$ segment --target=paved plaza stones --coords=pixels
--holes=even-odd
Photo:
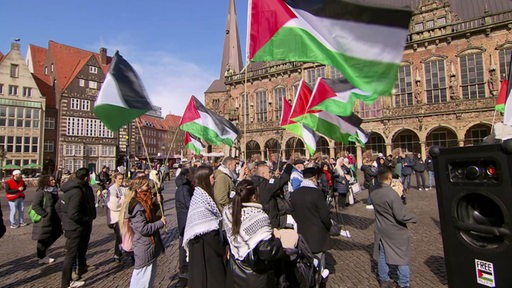
[[[366,209],[362,201],[340,211],[343,221],[353,238],[336,237],[332,239],[332,247],[327,258],[331,273],[327,287],[378,287],[376,276],[376,262],[371,259],[374,235],[374,211]],[[411,266],[411,287],[424,288],[434,288],[447,287],[447,283],[435,190],[421,191],[410,189],[407,208],[418,216],[418,223],[410,226],[413,259]],[[7,234],[0,240],[0,287],[59,287],[63,257],[64,238],[62,236],[49,250],[49,256],[57,259],[52,265],[39,265],[35,256],[36,241],[31,240],[32,225],[15,229],[8,228]],[[98,217],[94,222],[87,262],[95,267],[83,276],[87,287],[128,287],[133,267],[126,263],[118,264],[113,261],[113,232],[107,227],[104,209],[98,209]],[[166,253],[158,259],[158,274],[154,287],[174,287],[177,281],[178,253],[178,238],[174,204],[174,179],[170,182],[166,182],[164,193],[166,214],[168,219],[168,230],[162,234],[166,247]],[[1,201],[4,218],[4,223],[8,224],[9,209],[4,197]],[[26,209],[30,205],[34,189],[30,188],[27,194]],[[368,194],[364,191],[358,198],[363,201]]]

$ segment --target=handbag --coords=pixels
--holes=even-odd
[[[349,188],[354,196],[355,195],[356,195],[360,193],[361,192],[361,188],[359,184],[360,183],[354,182],[356,183],[351,184]]]
[[[133,251],[133,239],[134,233],[133,229],[130,224],[128,219],[124,219],[123,225],[123,229],[121,229],[121,234],[122,238],[121,247],[124,251],[129,252]]]
[[[30,218],[33,223],[38,223],[43,217],[36,212],[36,211],[32,209],[32,205],[30,205],[28,209],[28,214]],[[44,191],[41,193],[44,193],[43,200],[43,209],[45,209],[46,199],[46,194]]]
[[[346,197],[346,203],[350,205],[353,205],[355,203],[354,196],[354,195],[350,189],[349,190]]]

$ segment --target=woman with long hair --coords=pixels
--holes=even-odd
[[[33,225],[32,239],[37,241],[36,251],[39,264],[48,264],[53,262],[56,260],[47,256],[47,250],[63,233],[60,219],[56,211],[55,206],[58,201],[58,189],[56,186],[56,182],[54,177],[49,175],[44,175],[39,178],[38,185],[34,200],[32,204],[32,208],[38,215],[42,216],[41,220]]]
[[[274,267],[273,262],[280,259],[284,254],[282,247],[281,241],[273,235],[269,217],[263,210],[262,205],[258,203],[258,199],[257,188],[251,180],[242,180],[236,187],[232,203],[225,208],[223,212],[223,221],[230,249],[230,253],[228,267],[228,282],[232,282],[232,286],[236,288],[239,287],[249,288],[256,287],[276,287],[276,279],[273,273]]]
[[[183,240],[183,246],[186,250],[189,264],[189,274],[188,287],[193,288],[225,287],[225,277],[226,271],[224,261],[225,247],[222,235],[220,229],[221,227],[222,215],[213,199],[213,185],[215,180],[213,174],[213,169],[208,166],[200,166],[195,170],[193,180],[194,190],[188,211]]]
[[[163,243],[159,231],[166,223],[165,216],[157,220],[152,208],[153,203],[152,198],[152,194],[149,187],[149,179],[145,177],[138,177],[131,182],[131,189],[134,194],[130,201],[124,214],[134,232],[133,236],[134,270],[131,278],[130,287],[136,288],[143,287],[153,287],[154,280],[157,272],[157,258],[164,250]]]

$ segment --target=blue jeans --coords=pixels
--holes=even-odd
[[[383,248],[382,242],[379,242],[379,249],[378,270],[378,274],[380,282],[385,282],[390,280],[389,273],[389,267],[387,263],[386,263],[384,247]],[[405,287],[410,285],[410,270],[408,265],[398,265],[398,285],[401,287]]]
[[[152,264],[149,265],[139,269],[134,269],[132,275],[130,283],[130,287],[133,288],[148,288],[153,287],[154,283],[157,273],[157,260],[155,259]]]
[[[23,223],[24,223],[24,199],[22,198],[18,198],[13,201],[8,201],[10,209],[10,221],[11,225],[19,225]]]
[[[432,183],[433,185],[435,174],[434,176],[434,171],[428,171],[428,180],[429,188],[432,188]]]

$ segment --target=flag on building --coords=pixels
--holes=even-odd
[[[148,111],[152,109],[152,105],[148,97],[141,80],[131,65],[117,52],[113,56],[110,68],[107,74],[100,90],[94,106],[94,112],[96,117],[100,119],[105,126],[112,131],[118,131],[122,126],[126,125],[136,118],[144,114]]]
[[[303,139],[305,145],[311,155],[315,154],[316,148],[316,143],[318,139],[318,135],[310,128],[305,126],[290,119],[290,115],[292,114],[292,107],[290,103],[283,97],[282,105],[282,109],[281,120],[280,124],[284,129],[293,133]],[[311,94],[311,91],[307,85],[301,85],[303,84],[302,80],[298,90],[299,91],[302,89],[306,90],[306,92],[302,92],[307,94],[307,88]],[[297,96],[295,99],[297,100]]]
[[[185,132],[185,148],[194,152],[194,153],[199,155],[204,148],[204,147],[200,140],[190,134],[191,133]]]
[[[192,95],[179,124],[181,129],[213,145],[219,145],[223,143],[227,145],[232,146],[239,133],[239,131],[234,124],[212,111],[206,108],[195,96]]]
[[[353,112],[353,106],[357,99],[364,100],[370,96],[369,94],[357,88],[356,88],[345,79],[332,79],[318,78],[314,88],[312,94],[308,107],[309,110],[322,110],[336,115],[345,116],[351,115]]]
[[[273,61],[277,60],[311,62],[316,62],[335,67],[356,87],[372,94],[375,100],[379,95],[390,95],[396,81],[399,67],[406,41],[412,12],[410,9],[402,9],[368,6],[341,0],[334,1],[324,0],[252,0],[249,5],[248,46],[248,58],[252,61]]]
[[[496,102],[495,109],[496,110],[503,113],[505,112],[505,104],[507,100],[508,81],[509,80],[505,79],[501,81],[501,84],[498,97]]]

